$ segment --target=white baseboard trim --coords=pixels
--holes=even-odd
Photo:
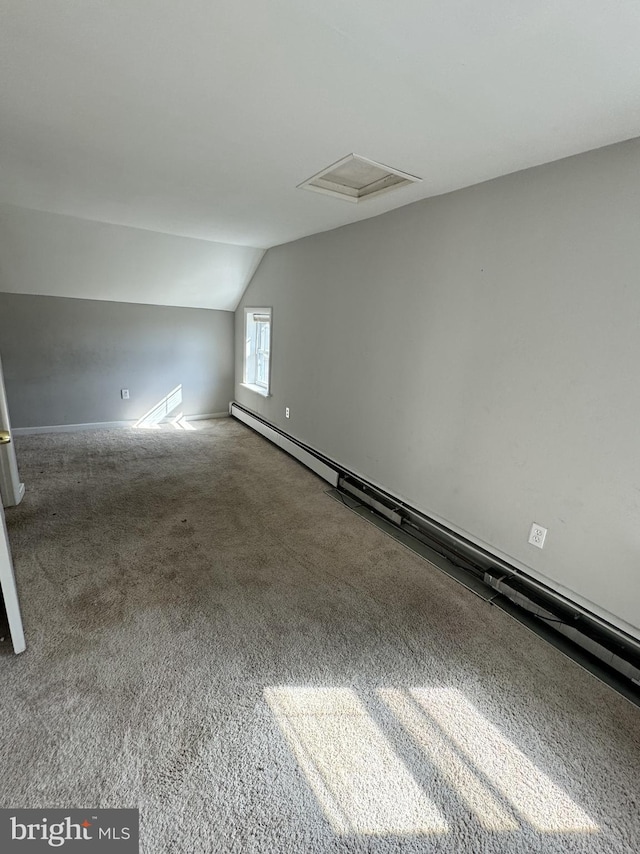
[[[17,436],[42,434],[46,433],[77,432],[85,430],[100,429],[110,429],[133,428],[137,421],[135,420],[121,421],[97,422],[73,424],[12,428],[12,433]],[[200,414],[185,416],[185,420],[189,422],[193,421],[208,420],[220,418],[229,417],[229,413],[225,411],[216,413]]]
[[[192,421],[209,420],[221,418],[225,418],[229,417],[229,411],[223,411],[221,412],[211,413],[207,414],[193,415],[185,416],[185,420],[189,422]]]
[[[95,429],[110,429],[117,428],[132,427],[135,421],[113,421],[111,422],[102,422],[71,424],[12,428],[12,433],[17,436],[24,435],[32,435],[46,433],[73,432]]]

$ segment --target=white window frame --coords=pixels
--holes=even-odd
[[[265,397],[270,396],[271,378],[272,321],[272,307],[245,307],[244,313],[243,366],[243,386]],[[266,374],[266,380],[258,379],[260,358],[261,352],[258,347],[260,331],[268,324],[268,348],[266,352],[267,369]]]

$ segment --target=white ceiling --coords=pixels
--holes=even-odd
[[[225,243],[267,247],[368,217],[405,204],[537,164],[640,135],[640,2],[631,0],[242,0],[0,0],[0,203]],[[297,184],[351,151],[421,177],[422,182],[356,205],[296,188]]]

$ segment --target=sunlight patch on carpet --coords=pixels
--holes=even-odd
[[[448,688],[412,688],[409,693],[454,745],[533,828],[550,833],[593,833],[599,830],[598,825],[558,786],[547,776],[473,706],[461,692]]]
[[[443,833],[448,830],[448,825],[438,808],[428,798],[408,769],[395,752],[354,691],[344,688],[288,687],[265,687],[264,695],[306,778],[334,831],[339,834],[412,835]]]
[[[519,823],[491,791],[469,764],[455,751],[450,743],[440,732],[437,726],[430,720],[405,691],[397,689],[379,689],[378,695],[418,745],[434,766],[475,815],[482,826],[488,831],[517,831],[520,827]]]

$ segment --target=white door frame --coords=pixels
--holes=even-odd
[[[23,652],[26,646],[20,609],[7,530],[2,502],[0,502],[0,583],[9,625],[14,650],[16,654]]]

